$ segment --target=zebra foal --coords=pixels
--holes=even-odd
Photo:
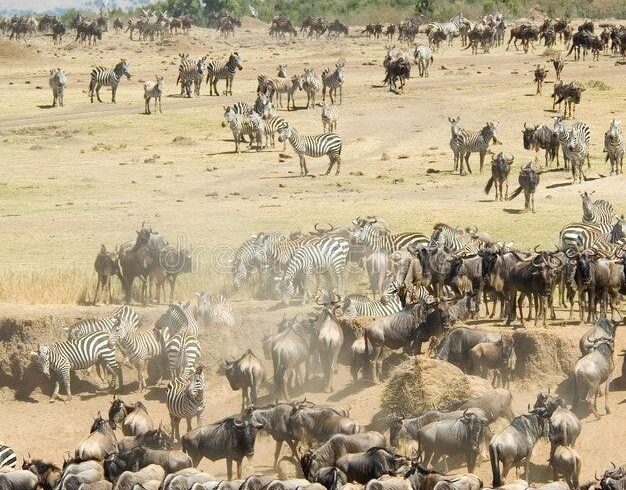
[[[308,175],[308,170],[306,164],[305,156],[318,157],[328,155],[330,160],[328,168],[324,175],[328,175],[336,163],[336,175],[340,174],[342,142],[341,137],[335,133],[325,133],[320,135],[308,136],[300,136],[298,132],[294,127],[288,125],[279,132],[279,142],[289,141],[292,146],[299,157],[301,173],[301,177]]]
[[[615,174],[617,175],[623,173],[623,168],[624,148],[625,148],[623,135],[621,129],[621,121],[613,119],[608,130],[605,134],[604,143],[604,152],[606,152],[606,157],[605,161],[610,161],[611,167],[611,175]]]
[[[94,101],[94,93],[96,96],[98,101],[103,102],[100,98],[99,92],[102,86],[110,86],[112,93],[112,103],[116,103],[115,99],[117,88],[123,76],[126,76],[130,81],[131,75],[126,59],[122,59],[112,70],[102,66],[95,67],[91,72],[89,90],[89,94],[92,104]]]
[[[63,107],[64,103],[64,91],[66,84],[66,76],[65,71],[59,68],[50,70],[49,85],[52,90],[53,94],[53,100],[52,107],[57,107],[57,102],[60,107]]]
[[[321,116],[323,127],[324,132],[328,133],[336,131],[337,121],[339,115],[339,111],[338,107],[327,103],[323,103]]]
[[[162,114],[162,105],[161,100],[163,92],[164,86],[164,77],[161,75],[157,75],[155,78],[155,82],[145,82],[144,86],[145,114],[151,114],[150,107],[150,103],[151,99],[154,99],[154,109],[155,115],[157,110],[157,104],[158,106],[158,112]]]

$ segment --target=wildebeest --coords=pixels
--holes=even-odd
[[[135,436],[128,436],[118,442],[120,452],[123,452],[137,446],[142,446],[154,449],[171,449],[174,441],[172,436],[163,428],[161,423],[158,428],[150,430],[142,434]]]
[[[136,231],[137,235],[136,241],[133,247],[127,250],[122,248],[119,255],[119,262],[122,274],[122,284],[125,296],[125,302],[128,304],[131,300],[132,286],[135,278],[139,278],[142,283],[142,303],[146,302],[147,285],[146,281],[154,261],[154,259],[148,247],[151,234],[150,230],[142,226],[141,230]]]
[[[336,463],[336,467],[343,471],[347,477],[348,481],[355,481],[362,484],[366,484],[370,480],[375,479],[387,474],[395,477],[397,471],[405,463],[405,459],[397,455],[391,453],[385,449],[380,447],[372,447],[363,453],[349,454],[343,456],[338,459]]]
[[[540,65],[537,65],[534,71],[534,80],[537,84],[536,94],[540,95],[542,92],[542,86],[545,79],[547,77],[548,71],[546,68]]]
[[[508,199],[508,179],[514,158],[511,154],[501,152],[492,157],[491,168],[491,177],[488,181],[484,189],[485,194],[489,194],[491,187],[495,184],[495,200],[498,201],[498,200],[502,201]],[[504,184],[505,191],[503,195],[503,186]]]
[[[578,294],[580,321],[581,325],[584,321],[585,307],[587,310],[587,322],[594,321],[597,317],[597,303],[600,302],[601,306],[601,314],[606,315],[608,287],[610,275],[610,267],[608,261],[598,256],[596,250],[585,250],[578,252],[572,249],[566,249],[565,254],[574,268],[573,273],[573,278]],[[573,312],[573,297],[570,300],[570,320]]]
[[[265,370],[259,360],[249,348],[239,359],[228,361],[224,361],[223,371],[233,391],[241,389],[242,395],[242,413],[246,406],[257,404],[257,397],[258,389],[265,380]]]
[[[534,409],[531,413],[514,417],[509,426],[493,436],[490,442],[489,447],[494,488],[502,485],[502,479],[506,477],[512,466],[518,466],[525,461],[525,479],[530,481],[530,461],[535,444],[541,438],[547,436],[547,421],[543,416],[545,412],[543,409]],[[502,471],[500,471],[500,463],[502,463]]]
[[[96,304],[98,301],[100,291],[101,289],[103,293],[108,294],[108,300],[106,295],[105,300],[108,304],[112,303],[111,284],[111,277],[115,275],[120,275],[120,271],[117,262],[116,254],[109,253],[103,243],[94,263],[94,268],[97,274],[97,278],[96,289],[94,295],[93,303]]]
[[[614,367],[613,355],[614,345],[613,340],[607,340],[601,339],[594,342],[592,350],[584,357],[577,362],[573,374],[575,386],[574,390],[573,409],[575,412],[582,401],[588,402],[592,395],[594,399],[591,409],[597,420],[600,418],[597,408],[597,398],[599,389],[601,384],[605,382],[604,398],[605,410],[608,415],[610,412],[608,401],[608,389]]]
[[[149,465],[136,472],[128,471],[124,472],[118,479],[114,486],[114,490],[132,490],[138,484],[140,485],[153,480],[157,480],[160,482],[165,478],[165,472],[161,466],[154,464]]]
[[[38,486],[39,480],[35,474],[27,470],[12,470],[14,471],[0,472],[0,489],[5,490],[34,490]]]
[[[521,169],[518,178],[519,187],[515,190],[507,200],[512,200],[516,197],[523,191],[524,193],[525,203],[524,207],[525,211],[531,210],[533,213],[535,212],[534,199],[535,192],[540,182],[540,175],[534,167],[533,162],[529,162],[526,166]]]
[[[116,436],[108,421],[103,418],[99,412],[91,427],[90,434],[87,438],[80,442],[75,451],[75,459],[83,461],[92,460],[103,461],[109,455],[117,452],[118,448]]]
[[[300,441],[311,441],[324,442],[331,438],[334,434],[357,434],[360,430],[360,424],[344,415],[341,415],[332,408],[320,406],[308,406],[301,403],[294,403],[289,419],[289,423],[294,434],[298,437]]]
[[[204,457],[212,461],[226,459],[226,463],[228,479],[232,480],[232,462],[235,461],[237,466],[237,477],[241,479],[241,465],[244,457],[252,457],[254,453],[254,447],[257,429],[263,429],[262,425],[254,424],[247,420],[240,421],[234,417],[229,417],[216,423],[193,430],[184,435],[181,440],[182,450],[190,456],[195,468]]]
[[[102,465],[97,461],[90,460],[78,463],[76,462],[69,462],[64,464],[63,475],[57,484],[56,490],[77,490],[80,485],[84,483],[94,483],[103,479],[104,477],[104,473]]]
[[[397,82],[399,81],[400,90],[403,91],[406,79],[410,78],[411,64],[410,60],[405,55],[390,59],[385,68],[386,70],[386,74],[383,83],[389,85],[389,91],[395,91],[397,88]]]
[[[401,477],[396,477],[384,475],[378,479],[374,479],[369,481],[365,486],[365,490],[413,490],[411,483],[408,479]]]
[[[139,446],[131,449],[128,453],[126,458],[130,463],[129,469],[135,471],[152,464],[160,465],[165,470],[166,474],[174,473],[181,470],[192,466],[192,462],[190,456],[180,451],[175,451],[155,450]]]
[[[419,451],[422,460],[428,465],[437,461],[439,456],[443,457],[444,463],[444,472],[448,472],[447,456],[460,454],[464,455],[469,472],[473,471],[476,463],[482,431],[482,422],[479,417],[466,409],[460,418],[456,419],[441,420],[427,425],[418,432]]]
[[[200,471],[195,468],[186,468],[165,476],[162,486],[162,490],[188,490],[193,486],[198,483],[200,484],[215,480],[215,477],[209,474]]]
[[[559,397],[550,395],[549,389],[546,395],[542,390],[537,396],[534,408],[543,408],[549,418],[549,432],[548,437],[551,444],[551,455],[557,447],[561,445],[574,447],[581,430],[581,421],[565,406],[565,402]]]
[[[474,372],[479,373],[484,377],[487,377],[487,372],[489,369],[493,370],[492,386],[496,387],[498,376],[499,376],[503,388],[508,388],[510,383],[510,378],[515,368],[515,353],[512,340],[507,338],[503,338],[495,342],[479,343],[470,350],[471,365]]]
[[[609,341],[614,340],[617,326],[615,323],[603,316],[600,316],[597,320],[594,326],[589,329],[580,339],[579,346],[582,356],[584,356],[591,352],[598,340],[605,340]]]
[[[39,486],[44,490],[51,490],[56,487],[57,484],[61,478],[63,470],[53,463],[38,459],[32,459],[28,453],[28,457],[23,459],[22,469],[32,471],[39,479]]]
[[[121,423],[122,431],[125,436],[137,436],[145,434],[154,429],[154,424],[148,413],[146,408],[141,402],[137,402],[133,405],[128,405],[118,397],[114,397],[108,413],[108,418],[112,429],[116,429],[117,425]]]
[[[501,334],[497,333],[465,327],[459,327],[448,331],[444,335],[439,345],[437,352],[436,357],[442,360],[452,363],[466,372],[469,371],[470,356],[469,355],[470,350],[478,344],[488,342],[496,342],[502,339]]]
[[[354,453],[363,453],[374,447],[386,447],[385,437],[380,433],[372,431],[348,435],[342,434],[337,434],[333,436],[325,443],[318,447],[303,454],[300,459],[301,468],[305,477],[314,482],[318,474],[322,468],[334,466],[337,460],[344,455]]]
[[[553,472],[553,479],[556,481],[559,475],[562,475],[569,485],[571,490],[579,488],[579,483],[581,464],[581,460],[580,456],[575,450],[565,446],[557,446],[551,456],[549,462]]]
[[[475,409],[480,409],[484,415],[484,419],[488,425],[500,417],[510,420],[514,419],[514,414],[512,410],[512,394],[508,389],[498,388],[479,397],[463,401],[456,407],[456,410]]]
[[[545,149],[545,165],[547,166],[556,158],[557,169],[560,165],[559,158],[559,154],[560,142],[557,134],[553,130],[543,123],[538,125],[528,126],[525,122],[522,130],[524,150],[535,150],[535,162],[538,162],[538,154],[540,149]]]
[[[333,375],[337,368],[337,363],[340,350],[343,344],[344,338],[343,330],[339,322],[339,318],[343,315],[341,308],[341,298],[332,293],[321,303],[317,303],[323,307],[322,312],[318,318],[317,329],[317,336],[315,340],[315,344],[319,355],[324,377],[324,388],[326,392],[333,392],[332,380]]]

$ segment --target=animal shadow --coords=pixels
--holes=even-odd
[[[525,212],[525,210],[524,209],[520,209],[504,208],[503,211],[508,214],[516,214],[514,215],[520,214],[524,214]]]
[[[51,109],[55,107],[54,105],[50,104],[46,104],[42,105],[38,105],[37,107],[41,109]]]
[[[574,185],[573,182],[564,182],[560,183],[557,183],[546,186],[547,189],[551,189],[569,186]]]

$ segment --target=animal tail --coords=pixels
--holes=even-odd
[[[575,454],[574,461],[574,471],[572,477],[572,483],[574,488],[578,488],[579,487],[579,483],[581,467],[581,463],[580,458],[576,455]]]
[[[95,85],[95,80],[93,76],[90,81],[89,88],[89,93],[92,93],[94,91]]]
[[[523,189],[520,185],[508,198],[508,201],[511,201],[521,193]]]
[[[492,470],[493,479],[492,486],[494,488],[500,487],[502,484],[499,465],[499,456],[497,446],[490,444],[489,447],[490,458]]]
[[[572,41],[572,45],[569,51],[566,55],[567,56],[569,56],[572,52],[575,46],[575,45]]]
[[[488,181],[484,189],[485,194],[489,194],[492,187],[494,183],[494,179],[492,176]]]
[[[176,86],[178,85],[181,80],[180,73],[178,77],[177,76]]]

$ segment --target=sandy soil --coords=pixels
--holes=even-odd
[[[579,191],[587,190],[612,201],[621,214],[626,207],[623,176],[609,178],[602,150],[602,136],[612,118],[622,118],[626,107],[624,70],[612,56],[602,56],[600,62],[567,62],[564,80],[603,80],[609,90],[586,89],[576,115],[592,128],[590,180],[580,186],[571,185],[568,172],[544,172],[536,200],[537,214],[521,213],[522,200],[498,204],[482,193],[489,174],[488,166],[480,175],[476,156],[472,156],[473,176],[453,176],[447,116],[461,115],[465,127],[478,129],[486,120],[498,120],[501,145],[494,150],[512,152],[516,158],[510,186],[515,188],[517,169],[534,156],[522,148],[520,131],[524,122],[548,122],[551,116],[551,82],[544,87],[544,96],[535,96],[532,72],[537,63],[546,63],[542,47],[528,54],[496,48],[488,55],[473,56],[456,46],[437,53],[428,79],[411,78],[403,95],[394,95],[381,86],[384,43],[355,37],[337,42],[303,40],[278,44],[269,40],[262,24],[248,20],[235,39],[221,41],[212,30],[196,29],[187,37],[179,36],[162,43],[130,42],[126,36],[108,36],[95,48],[66,43],[54,48],[48,39],[36,38],[27,45],[0,41],[2,107],[0,125],[4,165],[0,165],[0,264],[16,273],[52,267],[90,269],[101,242],[111,246],[135,237],[133,230],[146,220],[171,239],[195,248],[207,281],[226,270],[230,250],[255,231],[308,229],[317,221],[345,224],[358,215],[375,214],[384,218],[394,230],[417,230],[429,234],[433,224],[440,221],[463,226],[471,224],[524,247],[554,244],[561,226],[580,217]],[[291,74],[313,66],[319,72],[342,56],[347,62],[347,76],[338,130],[345,142],[341,177],[299,178],[297,159],[279,157],[279,150],[234,154],[230,131],[220,127],[223,105],[238,100],[253,101],[258,72],[274,72],[279,63],[287,63]],[[0,391],[0,438],[25,453],[59,460],[85,436],[94,414],[108,409],[110,395],[84,392],[71,403],[48,404],[46,395],[36,392],[32,403],[14,401],[11,390]],[[221,59],[237,49],[245,69],[236,75],[233,97],[207,97],[180,99],[175,84],[179,51]],[[583,481],[612,462],[626,460],[625,392],[611,393],[613,413],[597,422],[587,417],[578,446],[583,459]],[[313,384],[307,398],[350,406],[355,419],[367,425],[377,412],[381,386],[351,386],[346,367],[341,367],[335,395],[325,396]],[[261,332],[277,323],[273,304],[241,301],[235,304],[243,326],[250,332],[216,347],[217,354],[233,354],[248,347],[257,348]],[[92,65],[112,66],[120,58],[128,58],[134,77],[120,85],[114,107],[103,90],[103,104],[90,104],[86,93]],[[240,400],[221,378],[210,376],[210,400],[204,417],[209,422],[238,411]],[[164,73],[167,84],[163,115],[143,116],[143,81]],[[47,80],[48,69],[58,66],[67,69],[69,81],[64,108],[52,109]],[[515,384],[515,411],[521,413],[540,387],[555,386],[562,380],[548,377]],[[322,130],[319,108],[280,113],[305,134]],[[0,305],[1,315],[31,316],[67,314],[71,307]],[[126,394],[128,401],[143,399],[156,420],[168,423],[161,385],[145,395]],[[257,454],[246,471],[269,471],[273,442],[262,437]],[[533,479],[546,480],[547,445],[542,443],[533,458]],[[564,335],[580,336],[582,328],[558,324]],[[326,168],[326,160],[310,160],[309,167],[315,174]],[[224,475],[224,463],[200,465],[217,475]],[[489,464],[484,462],[477,472],[489,482]],[[620,328],[617,350],[626,348]],[[302,107],[304,94],[296,94],[296,103]]]

